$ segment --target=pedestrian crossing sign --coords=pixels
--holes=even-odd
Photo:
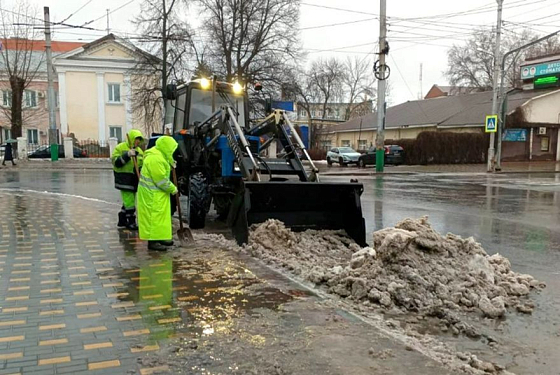
[[[497,131],[497,127],[498,117],[497,115],[488,115],[490,116],[486,116],[485,127],[485,132],[488,133],[493,133]]]

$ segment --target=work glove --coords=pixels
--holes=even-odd
[[[131,148],[128,152],[128,156],[132,158],[133,157],[135,157],[137,153],[136,154],[136,150],[132,149]]]
[[[177,162],[175,160],[171,165],[171,166],[174,170],[177,166]]]
[[[172,195],[176,195],[178,193],[178,189],[176,189],[170,194]]]

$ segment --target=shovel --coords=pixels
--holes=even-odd
[[[138,166],[137,158],[138,157],[134,156],[132,158],[134,165],[135,170],[138,178],[139,181],[140,179],[140,174]]]
[[[176,202],[179,219],[180,228],[177,232],[177,235],[182,246],[186,246],[190,244],[194,243],[194,238],[190,228],[188,227],[184,227],[182,219],[182,215],[180,199],[179,184],[178,186],[176,171],[174,167],[172,172],[173,176],[173,181],[178,190],[176,197]]]

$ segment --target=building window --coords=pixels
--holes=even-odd
[[[549,152],[549,137],[542,137],[541,140],[541,151]]]
[[[24,93],[24,107],[29,108],[33,108],[37,107],[37,92],[35,91],[29,90],[25,90]]]
[[[108,101],[111,103],[119,103],[121,102],[120,89],[120,84],[116,83],[109,83],[108,86]]]
[[[11,138],[11,129],[2,129],[2,140],[5,141]]]
[[[338,107],[335,111],[335,117],[336,119],[340,119],[340,110]]]
[[[341,147],[350,147],[350,140],[342,140],[341,143]]]
[[[11,107],[12,99],[12,92],[9,90],[3,90],[2,93],[2,97],[3,101],[2,105],[5,107]]]
[[[312,118],[316,118],[316,111],[314,110],[312,110],[311,113]]]
[[[111,126],[109,127],[110,133],[110,137],[113,138],[117,138],[117,139],[119,143],[122,142],[122,127],[120,126]]]
[[[331,144],[331,140],[323,140],[325,141],[321,141],[321,148],[328,151],[329,150],[330,150],[332,146]]]
[[[358,149],[361,150],[366,150],[367,148],[367,140],[359,140],[358,143]]]
[[[38,131],[37,129],[28,129],[27,132],[27,136],[28,144],[38,144],[39,139],[38,136],[39,136]]]

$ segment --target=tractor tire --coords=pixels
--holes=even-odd
[[[333,163],[331,159],[329,158],[331,157],[327,157],[327,162],[328,166],[332,166]]]
[[[193,229],[199,229],[204,228],[209,198],[208,186],[206,179],[202,173],[197,173],[190,176],[189,183],[189,226]]]
[[[342,167],[346,167],[347,165],[347,163],[344,163],[343,158],[339,158],[339,165]]]
[[[358,163],[358,167],[361,168],[365,168],[366,166],[365,161],[363,159],[359,159]]]

